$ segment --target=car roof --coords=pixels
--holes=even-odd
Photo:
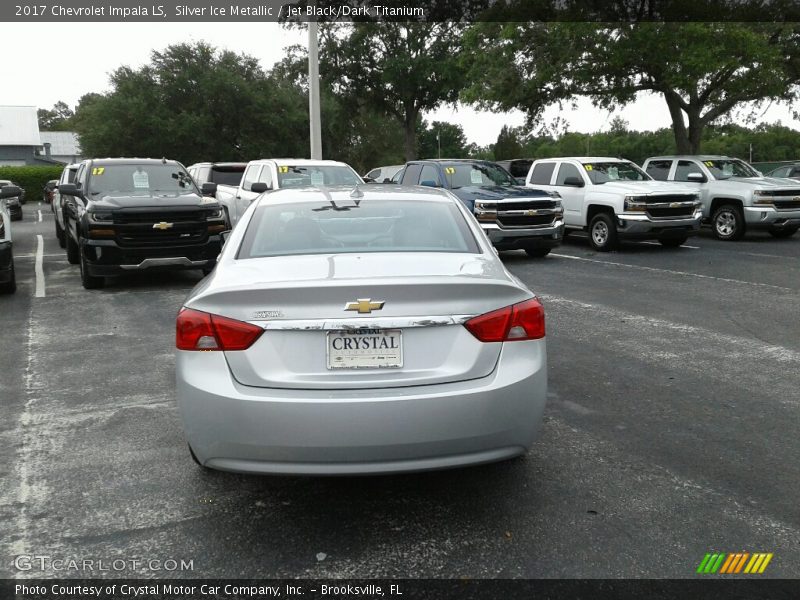
[[[263,158],[261,159],[254,160],[250,163],[265,163],[269,162],[280,163],[288,163],[292,165],[321,166],[351,166],[346,163],[337,161],[322,159],[316,159],[280,158]]]
[[[677,159],[711,160],[726,159],[730,159],[735,158],[730,156],[722,155],[663,155],[661,156],[656,156],[648,158],[647,160]]]
[[[565,156],[563,157],[552,157],[537,159],[537,161],[560,160],[573,160],[581,162],[633,162],[627,159],[615,157],[589,156]]]
[[[109,165],[118,164],[167,164],[174,165],[179,164],[177,160],[163,159],[141,158],[96,158],[92,159],[88,159],[90,163],[97,164]]]
[[[320,201],[387,200],[395,200],[399,201],[416,200],[451,203],[457,201],[447,192],[440,188],[413,186],[377,184],[360,184],[356,185],[340,185],[320,187],[311,187],[283,188],[265,193],[261,197],[266,202],[273,204],[279,202],[283,203]]]
[[[202,162],[195,163],[186,168],[202,166],[221,167],[246,167],[247,162],[213,162],[208,161]]]

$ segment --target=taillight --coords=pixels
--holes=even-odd
[[[506,307],[475,317],[464,323],[465,327],[479,340],[483,342],[494,342],[532,340],[545,337],[545,316],[543,307],[536,298]]]
[[[260,336],[264,332],[262,328],[248,323],[212,314],[184,308],[179,312],[176,322],[176,348],[182,350],[209,351],[225,351],[244,350],[250,347]]]

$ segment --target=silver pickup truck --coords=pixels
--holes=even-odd
[[[800,182],[786,178],[765,177],[743,160],[725,156],[703,155],[694,155],[650,157],[644,163],[643,168],[654,179],[691,186],[699,190],[704,222],[709,223],[715,236],[721,240],[740,240],[748,230],[767,230],[773,237],[781,238],[790,237],[800,229]]]

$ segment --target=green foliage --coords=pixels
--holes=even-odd
[[[42,196],[42,190],[47,181],[54,179],[59,179],[64,168],[63,166],[0,166],[0,179],[5,179],[10,180],[19,186],[25,189],[26,199],[28,201],[39,200]]]
[[[483,23],[474,24],[465,36],[464,62],[469,67],[471,85],[463,92],[464,99],[497,110],[519,109],[525,111],[532,126],[547,106],[579,96],[588,96],[599,107],[621,106],[633,101],[640,92],[656,93],[663,97],[670,112],[676,148],[683,153],[699,151],[705,128],[742,105],[752,109],[764,101],[789,102],[797,98],[800,79],[800,28],[790,24],[734,23],[646,23],[620,24],[581,22]]]
[[[523,151],[523,136],[521,128],[512,128],[504,125],[499,134],[493,149],[493,153],[496,160],[503,160],[514,159],[520,157]]]
[[[255,58],[227,51],[220,51],[202,42],[192,44],[179,44],[152,53],[151,62],[139,69],[122,66],[111,74],[111,92],[83,96],[74,121],[85,154],[91,156],[127,156],[175,158],[187,164],[202,160],[223,161],[247,160],[262,156],[307,156],[307,116],[302,91],[290,82],[263,72]]]
[[[422,158],[455,158],[464,157],[467,153],[467,145],[462,126],[436,120],[429,125],[423,120],[418,135],[418,156]]]
[[[67,104],[62,101],[58,101],[51,110],[45,109],[39,109],[37,113],[40,131],[69,131],[72,124],[72,120],[74,113]]]

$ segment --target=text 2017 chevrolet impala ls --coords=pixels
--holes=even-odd
[[[490,462],[523,454],[537,436],[547,393],[544,309],[532,292],[506,270],[475,219],[454,195],[444,190],[399,186],[367,185],[313,189],[286,189],[265,194],[252,204],[225,244],[215,271],[191,292],[177,317],[177,396],[185,431],[194,458],[205,467],[240,472],[306,474],[362,474],[426,470]]]

